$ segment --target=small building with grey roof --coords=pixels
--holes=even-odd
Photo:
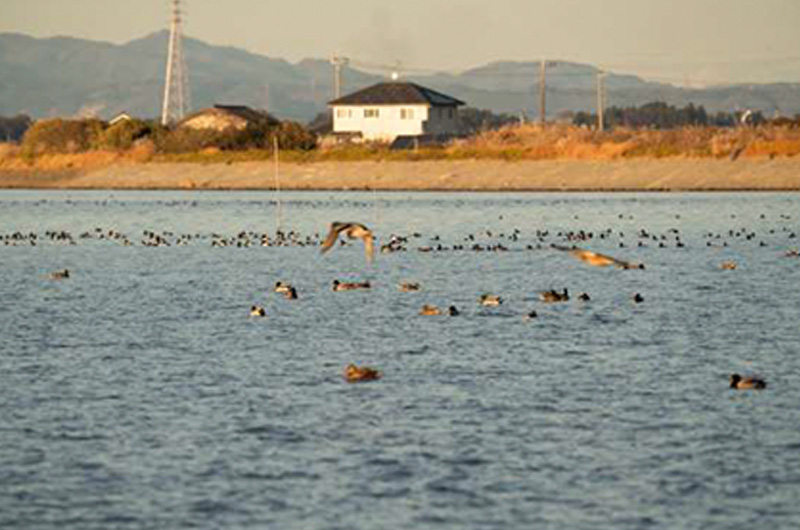
[[[251,125],[276,125],[280,122],[265,111],[255,110],[249,107],[240,105],[221,105],[217,104],[210,108],[203,109],[188,116],[178,123],[178,127],[197,129],[210,129],[221,131],[228,129],[242,130]]]
[[[411,82],[392,81],[376,84],[334,100],[329,103],[333,117],[333,134],[361,136],[362,140],[392,142],[401,137],[419,138],[426,137],[444,137],[453,136],[459,133],[458,108],[465,103],[455,98]]]

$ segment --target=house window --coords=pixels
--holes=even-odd
[[[448,111],[448,118],[451,120],[455,119],[454,118],[454,110],[453,108],[449,108]]]
[[[379,116],[379,109],[373,108],[369,108],[364,110],[364,117],[367,118],[378,118]]]
[[[343,118],[347,117],[347,110],[345,109],[340,108],[338,109],[337,110],[337,118]]]
[[[401,108],[400,113],[400,115],[401,119],[406,120],[410,120],[414,118],[414,110],[410,108]]]

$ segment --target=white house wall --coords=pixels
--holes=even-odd
[[[373,106],[336,106],[332,107],[333,114],[334,132],[339,133],[361,132],[364,140],[391,141],[398,136],[416,136],[428,133],[429,108],[424,105],[377,105]],[[366,114],[376,109],[378,113],[377,117],[367,117]]]

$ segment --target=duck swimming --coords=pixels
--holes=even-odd
[[[360,290],[371,289],[371,285],[369,281],[363,282],[341,282],[338,280],[333,280],[332,286],[332,290],[336,292],[348,291],[353,290]]]
[[[540,300],[546,303],[564,302],[569,300],[569,296],[567,288],[564,288],[562,293],[559,293],[553,289],[539,293]]]
[[[460,312],[456,306],[452,305],[448,307],[446,311],[443,310],[435,306],[425,304],[421,309],[419,314],[428,316],[441,315],[446,314],[450,316],[456,316],[460,315]]]
[[[277,281],[274,288],[274,292],[282,294],[285,294],[290,291],[290,290],[294,288],[289,284],[285,283],[281,281]]]
[[[502,298],[498,295],[487,294],[483,294],[479,299],[479,303],[484,306],[496,307],[502,304],[503,302]]]
[[[289,289],[283,292],[283,295],[285,299],[290,300],[294,300],[298,299],[298,295],[296,289],[293,287],[289,287]]]
[[[377,380],[382,377],[382,372],[369,367],[359,367],[354,364],[350,364],[345,368],[344,377],[349,382],[359,382]]]
[[[720,266],[722,270],[735,270],[737,267],[737,263],[734,261],[724,261]]]
[[[49,275],[50,279],[55,280],[61,280],[70,278],[70,273],[68,269],[64,269],[64,270],[54,272]]]
[[[411,282],[404,282],[398,285],[399,290],[403,292],[414,292],[419,291],[421,287],[419,283]]]
[[[761,390],[766,388],[767,384],[763,379],[753,376],[748,376],[744,377],[737,373],[735,373],[730,375],[730,388],[742,390],[753,389]]]
[[[264,317],[266,316],[266,312],[264,308],[260,306],[254,305],[252,305],[250,311],[250,316],[257,317]]]

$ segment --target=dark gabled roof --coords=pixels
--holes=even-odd
[[[213,108],[222,112],[238,116],[250,122],[256,122],[264,120],[276,124],[280,122],[264,110],[255,110],[249,107],[241,105],[229,105],[215,104]]]
[[[225,105],[215,104],[214,107],[202,109],[187,116],[179,122],[179,125],[184,123],[198,116],[210,114],[217,115],[227,115],[236,116],[243,119],[249,123],[257,123],[266,122],[271,125],[279,124],[281,122],[265,111],[259,110],[255,110],[249,107],[241,105]]]
[[[384,82],[369,87],[329,102],[329,105],[390,105],[413,104],[428,104],[434,106],[455,106],[464,105],[464,102],[431,89],[409,82]]]

